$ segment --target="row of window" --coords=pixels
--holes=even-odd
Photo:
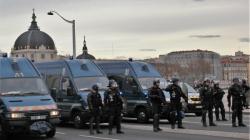
[[[16,54],[16,57],[25,57],[28,55],[25,56],[25,54],[20,55]],[[42,59],[45,59],[45,54],[40,54],[40,58]],[[35,57],[34,54],[31,54],[30,57],[32,59],[36,58]],[[50,58],[53,59],[54,59],[54,54],[50,54]],[[39,56],[38,55],[38,57],[39,57]]]

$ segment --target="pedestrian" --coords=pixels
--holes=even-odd
[[[234,78],[233,81],[233,85],[229,88],[228,93],[228,97],[227,95],[228,100],[228,104],[229,108],[232,107],[232,127],[237,127],[236,122],[236,118],[238,118],[238,126],[242,127],[246,127],[247,126],[243,123],[242,112],[244,104],[244,95],[242,86],[241,86],[238,78]],[[231,100],[231,96],[232,98],[232,103]]]
[[[203,85],[199,92],[200,92],[200,95],[202,107],[202,123],[204,127],[207,127],[206,116],[208,111],[209,122],[209,125],[212,126],[216,126],[216,125],[213,121],[213,100],[214,102],[213,95],[213,90],[211,86],[211,83],[209,79],[205,79],[203,83]]]
[[[244,105],[246,108],[247,110],[249,105],[248,104],[247,97],[250,96],[246,94],[249,94],[249,90],[250,88],[247,84],[247,82],[244,78],[242,81],[242,86],[244,97]]]
[[[109,134],[112,135],[112,129],[115,121],[116,129],[117,134],[124,134],[123,130],[122,132],[121,129],[121,115],[123,107],[123,103],[118,86],[115,80],[110,80],[108,85],[109,89],[105,91],[104,96],[104,104],[107,109],[108,109],[109,121]]]
[[[91,92],[88,95],[87,99],[90,112],[91,116],[89,123],[90,129],[90,134],[92,135],[94,134],[93,129],[93,124],[95,120],[96,129],[96,133],[98,134],[102,134],[102,132],[100,130],[100,121],[102,108],[103,106],[101,96],[99,93],[99,87],[97,85],[93,85],[92,88]]]
[[[219,86],[219,82],[215,82],[214,84],[213,91],[214,101],[215,113],[216,117],[216,121],[221,121],[219,115],[219,110],[221,113],[222,121],[227,121],[227,119],[225,117],[225,110],[223,102],[223,97],[225,94],[225,93]]]
[[[177,120],[178,124],[178,128],[183,129],[184,129],[183,125],[182,124],[182,117],[184,112],[182,110],[182,105],[181,98],[182,98],[187,102],[188,102],[188,98],[183,92],[180,86],[179,85],[179,79],[175,78],[172,79],[173,84],[169,85],[166,89],[170,94],[170,118],[171,128],[174,129],[175,129],[175,124]]]
[[[149,98],[152,104],[153,121],[153,131],[155,132],[162,131],[162,130],[159,126],[160,114],[162,110],[162,105],[166,103],[165,97],[163,92],[161,88],[160,87],[160,82],[159,80],[155,80],[153,81],[153,85],[149,90]]]

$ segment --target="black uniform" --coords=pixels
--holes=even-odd
[[[242,116],[242,112],[244,103],[244,99],[245,97],[243,93],[243,89],[242,89],[241,85],[237,84],[234,84],[229,88],[228,93],[228,104],[230,108],[231,106],[231,96],[232,98],[232,112],[233,110],[232,117],[232,123],[233,127],[236,127],[236,117],[238,118],[238,122],[239,126],[246,126],[243,123]]]
[[[215,110],[216,120],[218,121],[220,120],[219,115],[219,109],[221,112],[222,120],[225,121],[226,121],[225,114],[225,110],[224,105],[222,100],[225,93],[220,87],[215,86],[213,90],[214,98],[214,102]]]
[[[109,89],[105,92],[104,97],[104,104],[107,109],[108,109],[109,121],[109,134],[112,134],[113,123],[115,122],[117,130],[117,133],[124,133],[121,130],[121,118],[122,108],[123,103],[122,98],[118,89],[112,89],[114,90]]]
[[[215,126],[214,122],[213,121],[213,101],[214,103],[213,95],[213,91],[212,87],[211,87],[208,85],[204,84],[202,88],[200,90],[200,95],[202,107],[202,122],[204,127],[208,126],[207,125],[206,120],[207,111],[208,113],[209,121],[209,125],[211,126]]]
[[[95,119],[96,128],[96,132],[98,133],[102,133],[100,131],[100,124],[99,126],[100,122],[101,113],[101,109],[103,106],[101,96],[98,92],[95,92],[91,91],[93,92],[89,93],[87,98],[89,109],[91,114],[90,123],[89,121],[90,125],[90,134],[93,134],[93,123]]]
[[[247,94],[250,88],[246,83],[246,82],[245,80],[242,84],[242,86],[244,97],[244,105],[247,109],[249,105],[248,106],[248,102],[246,98],[247,97],[246,93]]]
[[[156,132],[162,129],[159,128],[159,120],[160,114],[162,110],[162,104],[166,103],[165,98],[163,91],[159,87],[155,86],[154,86],[150,88],[149,93],[149,97],[152,104],[153,121],[153,130]]]
[[[183,128],[182,123],[182,113],[181,115],[182,107],[181,98],[184,98],[187,103],[188,98],[182,91],[181,87],[179,85],[175,84],[173,84],[169,85],[166,89],[170,94],[170,106],[171,112],[170,117],[172,128],[176,127],[175,126],[176,119],[178,122],[178,128]]]

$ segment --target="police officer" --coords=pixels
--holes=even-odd
[[[161,88],[160,87],[160,82],[159,80],[155,80],[154,82],[153,80],[153,85],[149,90],[149,98],[152,104],[153,120],[153,131],[156,132],[163,130],[161,128],[160,130],[159,124],[160,114],[162,109],[162,105],[166,103],[164,94]]]
[[[208,113],[209,121],[209,125],[212,126],[216,126],[216,125],[213,121],[213,100],[214,102],[213,95],[213,91],[210,80],[209,79],[205,79],[202,87],[199,92],[200,92],[200,95],[202,107],[202,123],[204,127],[207,127],[206,119],[207,111]]]
[[[242,86],[244,97],[244,105],[246,108],[247,110],[248,108],[248,103],[246,98],[247,96],[247,94],[250,88],[247,84],[247,82],[244,78],[242,81]]]
[[[238,119],[238,125],[242,127],[246,127],[245,123],[244,125],[243,122],[242,117],[242,113],[244,102],[244,97],[243,90],[241,86],[238,78],[234,78],[233,81],[233,85],[229,88],[228,93],[228,103],[229,109],[231,106],[232,105],[232,111],[233,111],[232,116],[232,127],[237,127],[236,122],[236,116]],[[231,105],[231,96],[232,98],[232,103]]]
[[[222,100],[225,93],[219,86],[219,82],[215,82],[214,85],[213,91],[214,97],[214,102],[215,110],[216,120],[219,121],[220,121],[219,114],[219,110],[221,111],[222,121],[227,121],[227,119],[225,117],[225,110],[224,105]]]
[[[115,121],[116,126],[116,130],[118,134],[122,134],[125,132],[121,131],[121,119],[122,107],[123,103],[122,98],[119,91],[118,86],[115,80],[110,80],[108,85],[109,89],[105,92],[104,97],[104,104],[106,108],[107,106],[109,118],[109,134],[112,135],[113,122],[114,123]]]
[[[188,102],[188,98],[183,92],[180,86],[179,85],[179,79],[175,78],[172,79],[173,84],[169,85],[166,89],[170,94],[170,111],[171,109],[170,118],[171,128],[174,129],[175,127],[176,119],[178,122],[178,128],[184,129],[184,127],[182,125],[182,107],[181,98],[182,98],[187,102]]]
[[[89,108],[91,114],[90,123],[89,121],[90,127],[90,134],[92,135],[94,134],[93,129],[93,123],[95,119],[96,128],[96,132],[97,134],[101,134],[102,132],[100,130],[100,122],[101,110],[103,106],[101,96],[98,91],[99,91],[99,89],[97,85],[93,85],[92,88],[91,92],[88,95],[87,99]]]

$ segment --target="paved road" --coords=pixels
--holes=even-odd
[[[193,115],[188,115],[184,120],[184,125],[187,129],[182,130],[180,129],[176,129],[174,130],[170,129],[170,126],[167,121],[162,120],[161,126],[164,131],[157,133],[152,132],[152,124],[148,123],[149,124],[138,124],[132,120],[128,120],[123,123],[122,127],[126,134],[120,135],[115,134],[111,135],[108,135],[107,124],[103,124],[102,127],[104,134],[90,136],[87,126],[82,129],[78,130],[79,129],[74,129],[72,125],[68,124],[57,128],[57,132],[56,137],[51,140],[167,140],[183,140],[187,139],[196,140],[239,140],[249,139],[249,131],[250,125],[249,121],[250,119],[250,115],[244,115],[244,122],[249,126],[246,128],[239,127],[237,128],[231,128],[231,121],[225,122],[215,122],[219,125],[216,127],[209,127],[205,128],[201,126],[200,117],[196,117]],[[34,137],[20,136],[16,136],[11,139],[18,140],[16,139],[37,140],[44,140],[44,137]]]

